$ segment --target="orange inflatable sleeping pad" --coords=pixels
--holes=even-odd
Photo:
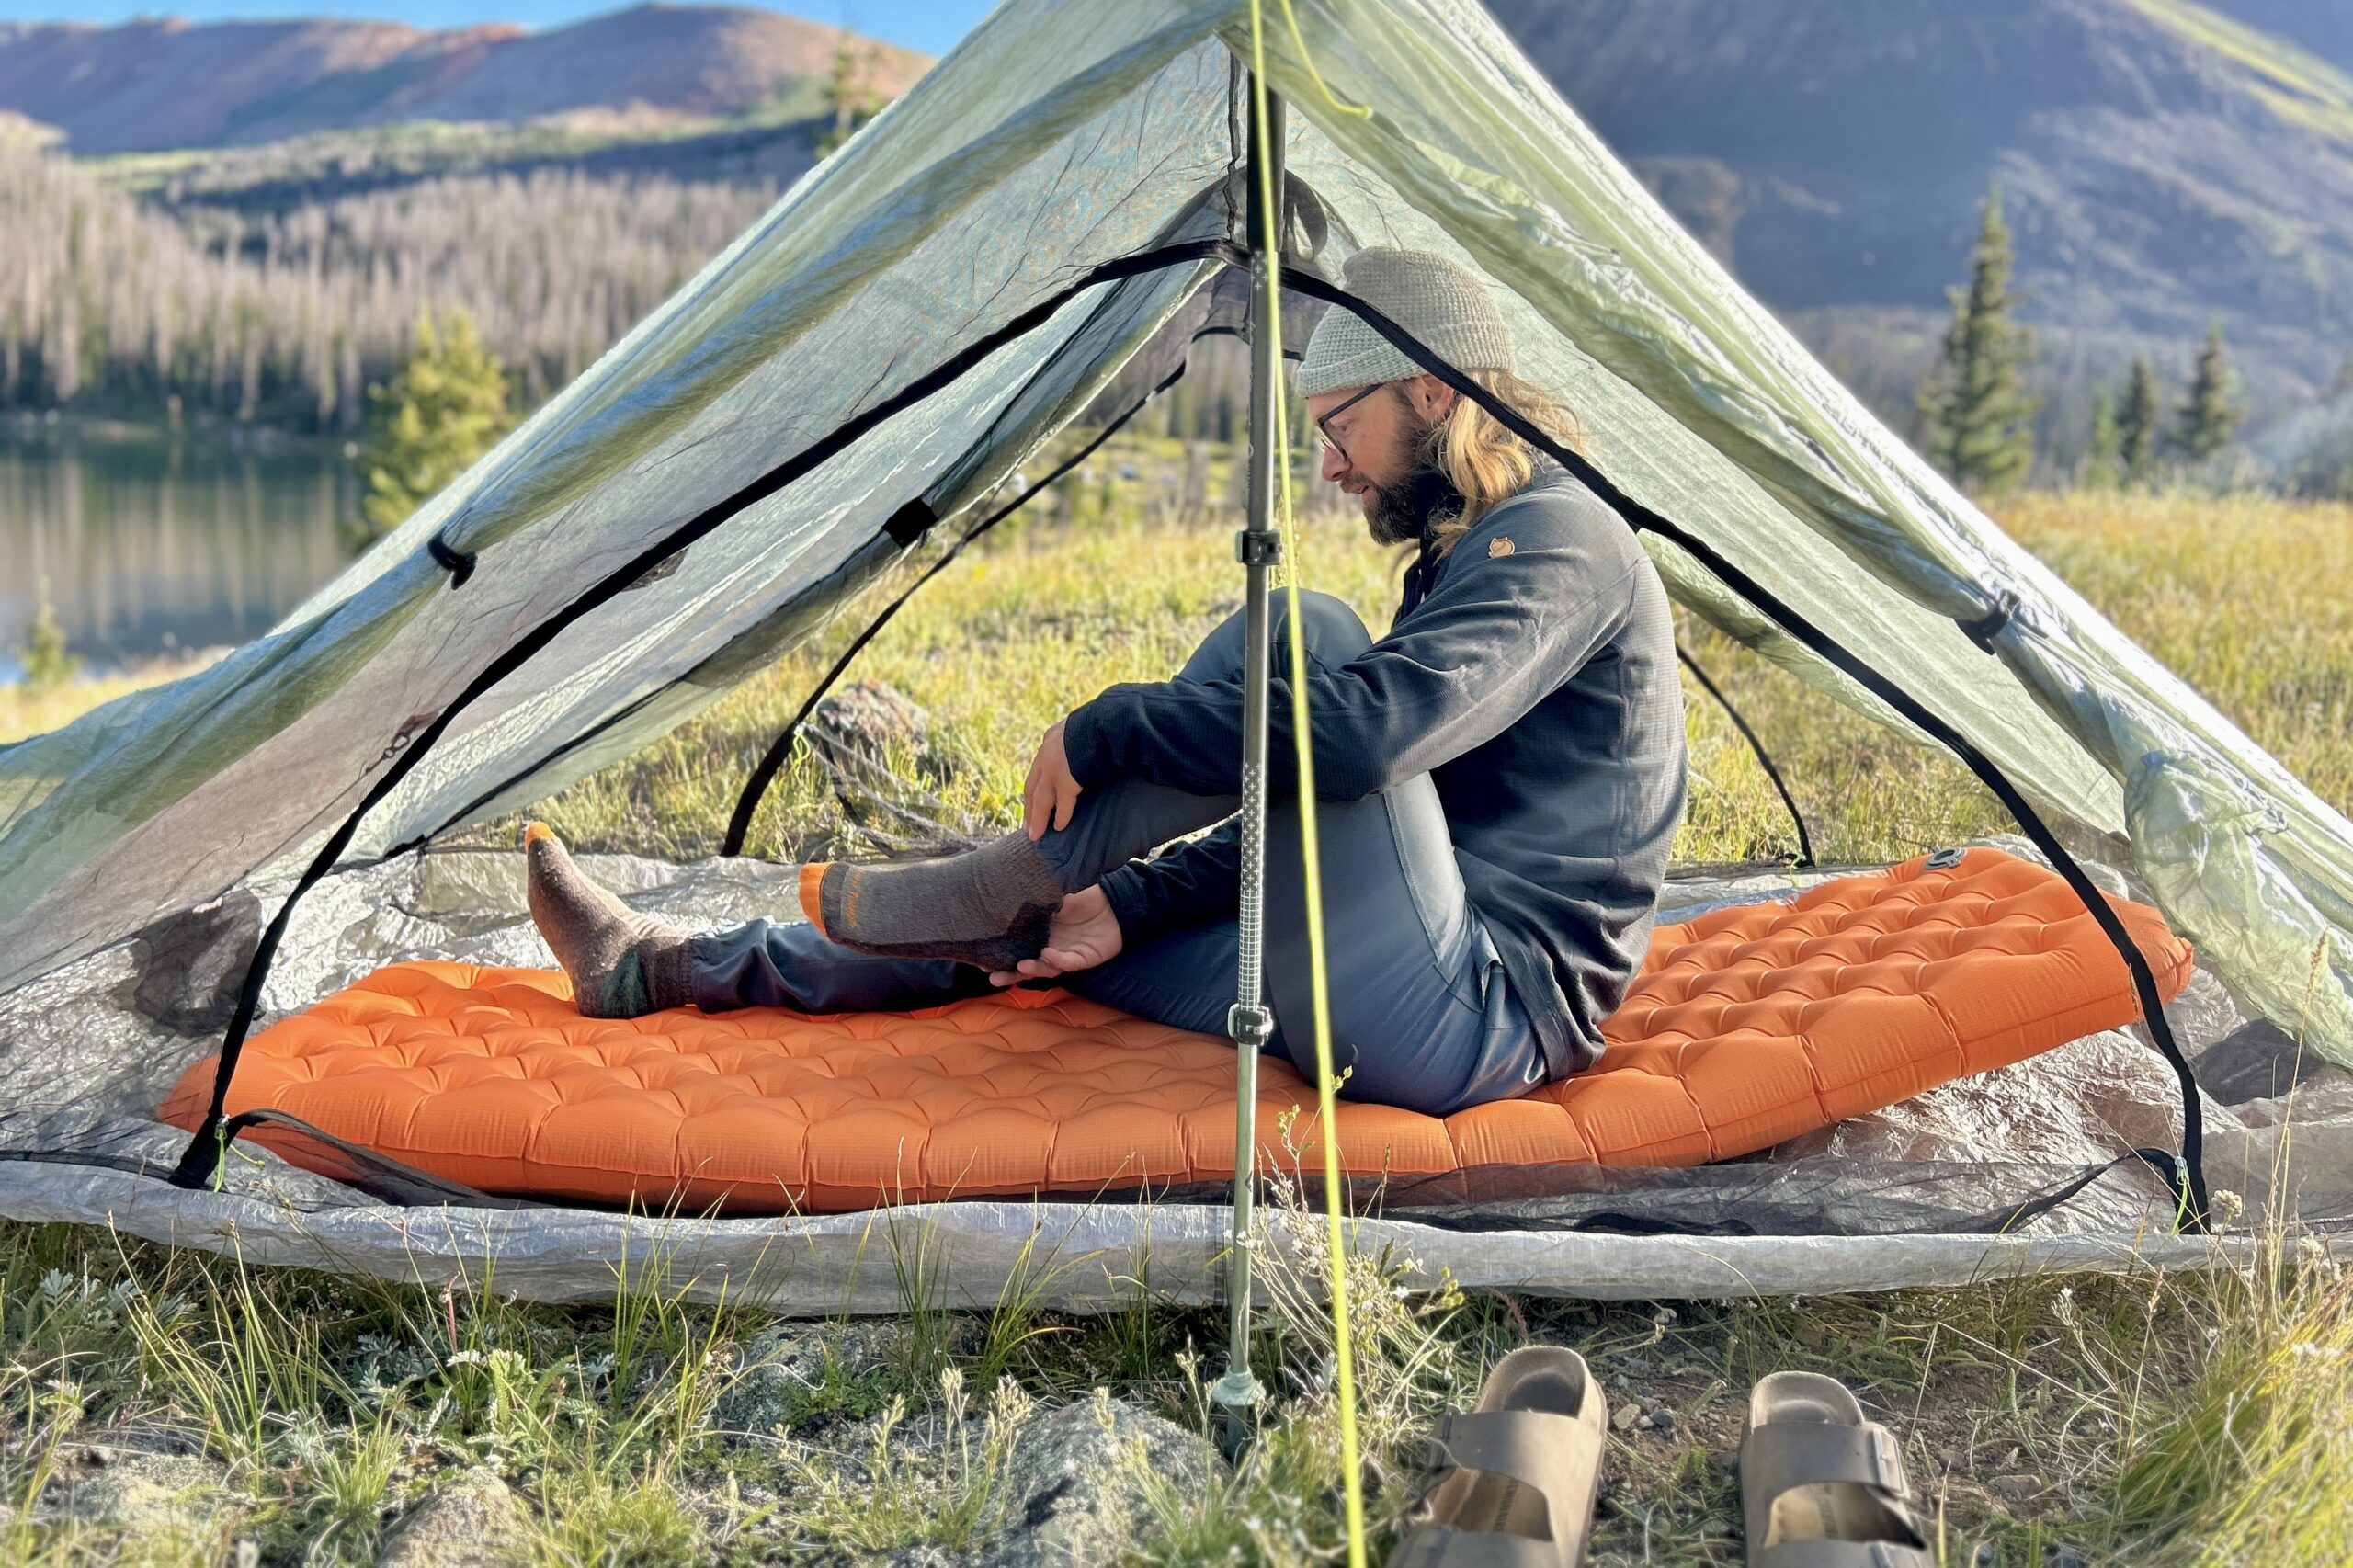
[[[1017,991],[904,1014],[811,1016],[770,1008],[709,1016],[686,1008],[622,1022],[584,1019],[561,972],[422,961],[389,966],[250,1040],[227,1099],[230,1112],[268,1107],[383,1155],[483,1191],[749,1213],[838,1210],[949,1197],[1098,1192],[1232,1178],[1235,1153],[1231,1042],[1148,1022],[1060,992]],[[2065,883],[2049,870],[1989,847],[1938,870],[1921,861],[1818,884],[1793,900],[1731,908],[1658,929],[1595,1071],[1444,1118],[1345,1101],[1337,1115],[1343,1167],[1360,1176],[1462,1175],[1475,1198],[1479,1171],[1567,1163],[1688,1166],[1746,1153],[2139,1017],[2127,969]],[[1321,1168],[1314,1091],[1290,1066],[1269,1059],[1259,1074],[1261,1158],[1279,1168]],[[2192,956],[2153,909],[2114,900],[2170,1000],[2188,983]],[[189,1068],[157,1114],[186,1129],[199,1124],[215,1070],[211,1058]],[[265,1123],[245,1134],[302,1164],[317,1145]]]

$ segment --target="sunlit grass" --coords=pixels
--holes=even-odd
[[[2157,660],[2179,675],[2338,811],[2353,810],[2353,506],[2285,503],[2259,496],[2021,496],[2000,515],[2011,533]]]
[[[0,745],[60,729],[86,712],[121,696],[165,683],[203,667],[204,662],[160,662],[129,671],[72,680],[42,688],[20,684],[0,686]]]
[[[1012,1439],[1027,1415],[1099,1388],[1206,1436],[1215,1419],[1205,1389],[1222,1366],[1222,1314],[1135,1295],[1123,1309],[1071,1320],[1019,1297],[940,1345],[938,1361],[901,1355],[844,1367],[858,1397],[797,1407],[774,1432],[722,1437],[710,1415],[760,1315],[688,1301],[687,1281],[655,1266],[597,1304],[560,1307],[203,1259],[80,1228],[7,1226],[0,1240],[0,1551],[7,1562],[219,1561],[230,1538],[253,1540],[265,1562],[371,1564],[394,1524],[467,1471],[487,1466],[517,1494],[521,1560],[548,1564],[869,1560],[899,1551],[969,1550],[1006,1524]],[[1842,1378],[1895,1432],[1948,1564],[2044,1562],[2063,1544],[2090,1562],[2338,1568],[2353,1551],[2353,1281],[2342,1266],[2274,1240],[2249,1265],[2188,1273],[2024,1278],[1964,1289],[1659,1307],[1431,1290],[1412,1257],[1364,1253],[1351,1262],[1369,1517],[1383,1540],[1418,1495],[1422,1436],[1443,1407],[1473,1401],[1485,1369],[1506,1349],[1533,1341],[1567,1344],[1587,1357],[1613,1406],[1637,1401],[1668,1416],[1664,1428],[1612,1431],[1594,1562],[1703,1564],[1738,1562],[1735,1447],[1746,1388],[1772,1369],[1816,1369]],[[1270,1391],[1256,1446],[1202,1500],[1143,1477],[1128,1562],[1305,1563],[1331,1561],[1340,1544],[1340,1460],[1329,1383],[1332,1335],[1313,1245],[1267,1253],[1253,1362]],[[224,1464],[212,1513],[144,1539],[66,1517],[58,1506],[73,1449],[85,1442],[177,1445]],[[1313,1239],[1313,1214],[1279,1199],[1276,1221]]]
[[[1044,500],[976,547],[917,596],[852,665],[847,678],[886,682],[926,710],[935,727],[930,786],[954,807],[1008,823],[1040,733],[1108,683],[1164,678],[1242,597],[1227,515],[1177,518],[1149,483],[1176,460],[1152,442],[1108,449],[1142,472],[1102,509],[1091,485],[1076,488],[1083,517],[1066,523],[1063,504]],[[2336,805],[2353,804],[2353,509],[2253,497],[2029,495],[2003,504],[1998,519],[2090,599]],[[1767,741],[1826,862],[1888,861],[2012,825],[1957,761],[1915,746],[1683,617],[1682,642]],[[751,767],[863,618],[853,608],[830,631],[643,753],[546,801],[540,812],[585,846],[689,857],[714,851]],[[1742,861],[1793,854],[1798,844],[1786,809],[1727,715],[1686,677],[1690,799],[1676,853],[1682,861]],[[1350,513],[1323,510],[1303,531],[1302,582],[1350,602],[1377,633],[1393,612],[1402,557],[1370,541]],[[835,817],[830,785],[804,751],[773,788],[747,847],[790,860]]]

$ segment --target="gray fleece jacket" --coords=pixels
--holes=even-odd
[[[1481,519],[1441,558],[1427,541],[1408,571],[1392,630],[1358,658],[1313,677],[1308,701],[1319,795],[1353,800],[1427,771],[1439,793],[1470,903],[1483,918],[1515,992],[1530,1016],[1554,1078],[1588,1067],[1601,1055],[1600,1025],[1618,1006],[1644,953],[1685,792],[1684,718],[1668,597],[1629,526],[1586,487],[1547,460],[1528,484]],[[1205,796],[1238,793],[1243,694],[1235,682],[1115,685],[1069,717],[1063,737],[1074,775],[1087,789],[1134,774]],[[1128,943],[1233,912],[1238,895],[1238,835],[1231,823],[1210,835],[1114,872],[1103,882]],[[1288,675],[1279,660],[1270,716],[1270,790],[1295,778]]]

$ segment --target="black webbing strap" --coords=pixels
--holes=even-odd
[[[1677,646],[1677,657],[1704,690],[1721,706],[1745,741],[1779,796],[1795,826],[1800,852],[1793,864],[1802,869],[1812,868],[1817,863],[1805,821],[1774,761],[1754,729],[1708,674],[1678,642]]]
[[[2108,899],[2008,778],[1952,725],[1805,618],[1710,545],[1621,492],[1583,455],[1561,445],[1501,399],[1445,361],[1377,309],[1313,273],[1286,267],[1284,283],[1302,294],[1347,309],[1424,369],[1483,407],[1515,435],[1552,457],[1634,528],[1673,541],[1723,583],[1817,654],[1868,689],[1961,759],[1998,799],[2080,899],[2127,966],[2152,1039],[2176,1074],[2183,1101],[2183,1168],[2188,1194],[2182,1228],[2203,1230],[2208,1211],[2208,1195],[2202,1165],[2202,1111],[2197,1080],[2170,1028],[2153,971]]]
[[[968,529],[910,585],[880,611],[829,667],[758,762],[740,793],[720,851],[724,858],[741,856],[756,810],[786,760],[806,721],[858,656],[916,593],[947,568],[967,546],[1014,514],[1097,451],[1157,396],[1182,378],[1186,368],[1181,362],[1177,369],[1106,426],[1098,434],[1008,503]]]
[[[438,530],[426,538],[426,549],[432,559],[451,574],[452,588],[462,587],[472,575],[478,561],[478,553],[457,551]]]
[[[259,1108],[224,1119],[217,1140],[222,1150],[242,1133],[256,1126],[281,1126],[345,1157],[355,1177],[345,1181],[404,1207],[446,1206],[509,1210],[565,1207],[532,1199],[491,1194],[432,1174],[327,1132],[302,1119],[279,1110]]]
[[[1981,651],[1990,654],[1994,653],[1993,639],[2010,625],[2021,607],[2020,597],[2015,591],[2006,588],[1996,593],[1994,608],[1980,618],[1958,621],[1959,628]]]
[[[2090,1168],[2076,1178],[2011,1210],[1995,1229],[2006,1234],[2067,1203],[2104,1176],[2120,1168],[2139,1162],[2148,1166],[2164,1183],[2175,1200],[2177,1229],[2202,1228],[2190,1222],[2190,1215],[2200,1210],[2193,1192],[2186,1159],[2170,1151],[2143,1147]]]
[[[210,1183],[229,1137],[222,1122],[228,1087],[257,1011],[269,968],[300,900],[330,872],[368,814],[420,763],[461,712],[549,645],[562,631],[632,585],[650,570],[841,452],[881,424],[947,389],[1006,346],[1041,327],[1067,303],[1087,290],[1125,278],[1211,260],[1233,264],[1243,254],[1227,240],[1204,240],[1157,248],[1102,263],[1020,312],[731,494],[656,540],[549,616],[488,664],[432,722],[417,733],[313,858],[257,942],[223,1044],[206,1115],[172,1176],[175,1185],[192,1189]]]

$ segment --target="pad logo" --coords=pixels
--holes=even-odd
[[[1491,559],[1500,558],[1513,554],[1516,551],[1516,545],[1508,536],[1498,536],[1489,543],[1488,553]]]

